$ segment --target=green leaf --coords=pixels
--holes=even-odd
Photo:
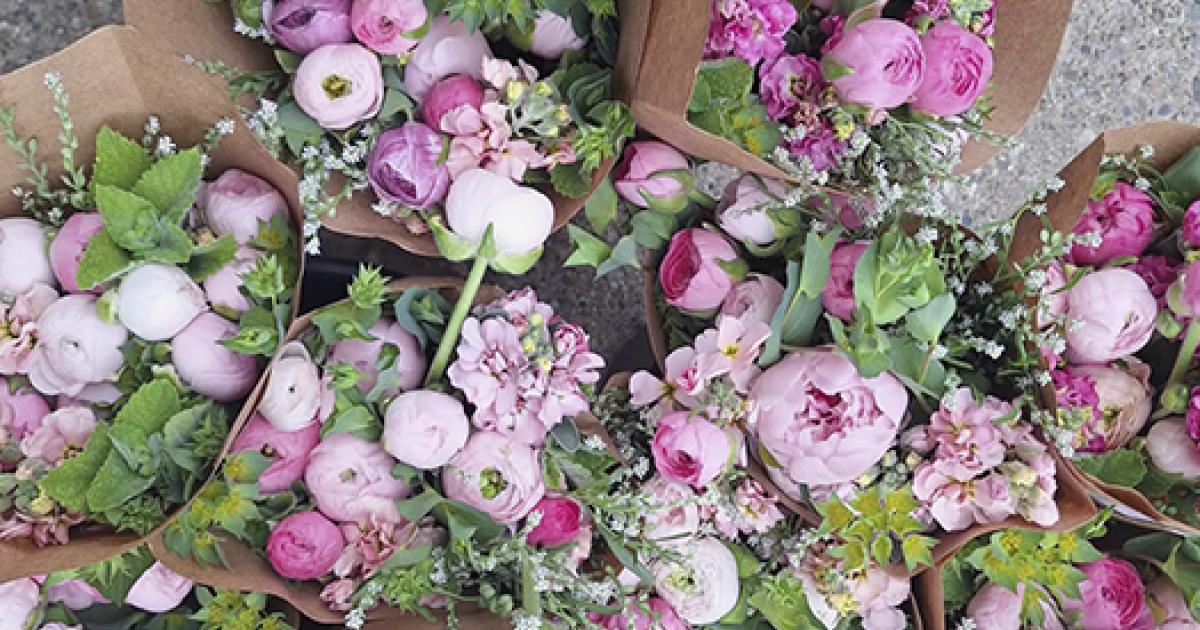
[[[567,267],[578,266],[587,266],[598,267],[608,259],[612,252],[612,248],[605,242],[583,229],[573,224],[567,225],[570,238],[575,248],[568,259],[562,264]]]
[[[901,542],[901,547],[906,567],[909,571],[913,571],[917,566],[932,566],[932,561],[931,549],[935,541],[930,538],[922,536],[908,536]]]
[[[853,68],[849,67],[830,55],[824,55],[821,60],[821,68],[823,76],[826,80],[831,82],[854,74]]]
[[[97,472],[87,491],[87,506],[91,512],[103,512],[121,506],[149,489],[154,483],[155,477],[152,475],[144,476],[134,471],[120,454],[114,450],[110,452],[104,463]]]
[[[579,199],[587,196],[591,189],[591,179],[585,176],[578,164],[560,164],[550,170],[550,180],[556,192],[565,197],[573,199]]]
[[[755,78],[754,69],[745,61],[736,57],[728,57],[723,59],[702,61],[697,71],[696,86],[704,92],[703,97],[710,101],[725,100],[740,100],[749,94]],[[705,103],[695,103],[700,106]]]
[[[454,262],[460,262],[474,257],[478,251],[480,244],[460,236],[452,232],[445,227],[440,217],[434,217],[428,223],[440,253],[448,260]]]
[[[398,514],[410,522],[415,522],[429,514],[445,500],[439,493],[430,488],[426,488],[422,493],[416,496],[397,501],[396,506]]]
[[[167,379],[159,378],[142,385],[129,399],[113,418],[111,436],[114,441],[133,441],[160,432],[166,424],[181,408],[179,390]]]
[[[524,275],[535,265],[540,258],[544,250],[543,245],[523,254],[499,254],[492,257],[489,266],[494,270],[503,273],[516,276]]]
[[[582,443],[579,430],[572,418],[565,418],[551,429],[550,434],[554,439],[555,443],[568,453],[573,453],[579,449]]]
[[[179,224],[196,200],[196,192],[202,177],[203,169],[200,149],[196,146],[161,159],[156,162],[144,173],[133,187],[132,192],[149,201],[157,208],[161,217],[168,223]]]
[[[956,300],[951,294],[947,293],[936,297],[924,306],[908,313],[905,317],[907,330],[916,339],[930,343],[935,343],[940,336],[944,328],[954,314],[956,307]]]
[[[889,563],[893,548],[893,540],[888,536],[877,536],[871,544],[871,555],[876,564],[881,566],[885,566]]]
[[[82,452],[51,470],[39,482],[39,487],[58,503],[74,512],[85,512],[87,508],[86,498],[88,487],[110,454],[111,445],[106,424],[98,423],[89,438]]]
[[[799,288],[804,295],[810,298],[820,298],[829,278],[831,262],[830,257],[840,234],[840,230],[835,230],[822,237],[818,236],[816,232],[810,231],[806,236],[804,249],[803,264]]]
[[[780,302],[773,315],[770,323],[771,331],[758,362],[760,366],[767,367],[779,360],[784,344],[795,346],[808,346],[820,315],[823,311],[819,292],[815,298],[808,297],[800,290],[801,280],[801,266],[798,262],[788,261],[786,268],[786,287]]]
[[[106,230],[102,230],[93,237],[89,242],[79,266],[77,280],[79,287],[83,290],[88,290],[102,284],[109,282],[126,273],[134,267],[135,263],[126,251],[115,242]]]
[[[378,115],[381,120],[386,121],[391,121],[398,113],[403,113],[406,121],[412,118],[415,105],[414,101],[402,90],[390,88],[386,90],[386,95]]]
[[[627,235],[619,239],[611,254],[607,260],[597,268],[596,277],[600,278],[615,270],[625,266],[629,266],[637,269],[641,268],[637,252],[637,244],[632,235]]]
[[[450,529],[452,538],[457,539],[473,538],[485,542],[493,540],[505,531],[505,527],[495,522],[488,516],[479,510],[460,502],[447,499],[438,504],[434,511],[436,517]]]
[[[595,232],[599,234],[603,234],[616,216],[619,198],[610,178],[604,178],[599,184],[591,196],[585,203],[585,216]]]
[[[390,569],[410,567],[416,565],[427,558],[431,556],[433,546],[429,543],[415,547],[407,547],[392,552],[380,567],[379,571],[386,571]]]
[[[96,156],[91,181],[93,188],[97,186],[111,186],[122,189],[130,190],[146,170],[150,168],[153,161],[140,144],[127,138],[105,125],[101,128],[96,137]]]
[[[337,413],[325,423],[321,431],[321,437],[325,439],[332,435],[340,433],[349,433],[369,442],[377,442],[382,432],[382,427],[379,421],[366,405],[356,405]]]
[[[651,210],[642,210],[633,215],[631,220],[632,234],[637,244],[648,249],[657,250],[668,242],[678,227],[678,222],[673,215]]]
[[[152,202],[131,192],[107,185],[96,185],[94,192],[98,209],[104,220],[106,233],[122,248],[135,252],[141,252],[154,248],[157,244],[158,211]]]
[[[798,578],[785,574],[781,574],[768,578],[749,598],[748,603],[761,613],[775,630],[825,630],[825,626],[813,613],[807,603],[802,584]]]
[[[758,575],[762,568],[762,563],[749,549],[742,545],[734,543],[725,542],[726,547],[731,551],[735,558],[738,576],[742,581]]]
[[[592,519],[609,549],[623,566],[635,574],[643,584],[651,585],[655,583],[654,577],[649,571],[623,543],[617,535],[599,521]]]
[[[187,264],[187,271],[195,282],[201,282],[219,271],[236,257],[238,246],[236,239],[228,234],[207,243],[195,247]]]
[[[1132,488],[1142,481],[1148,470],[1144,457],[1140,453],[1123,448],[1100,454],[1078,459],[1077,463],[1083,471],[1109,484]]]
[[[295,157],[301,155],[304,147],[309,144],[318,144],[324,134],[324,130],[319,123],[305,112],[291,99],[280,104],[277,113],[278,125],[285,131],[285,140],[289,149]]]

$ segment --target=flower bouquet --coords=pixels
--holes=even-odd
[[[203,76],[176,60],[153,59],[126,28],[102,30],[52,58],[0,79],[0,93],[22,95],[16,106],[0,109],[0,129],[13,158],[0,162],[0,183],[15,195],[0,203],[0,470],[0,549],[6,559],[0,580],[41,574],[96,562],[134,547],[204,483],[226,437],[293,315],[294,289],[301,262],[294,208],[277,189],[295,186],[290,171],[265,157],[249,130],[224,115],[233,113],[220,91],[204,83],[182,92],[164,76]],[[98,77],[87,59],[121,59],[131,75]],[[106,98],[109,89],[133,96],[133,102]]]
[[[936,179],[950,175],[962,156],[959,172],[978,167],[999,149],[977,140],[997,141],[999,134],[1016,134],[1033,111],[1051,72],[1072,2],[1027,3],[828,0],[795,3],[784,0],[661,0],[624,6],[622,39],[635,40],[642,51],[629,101],[640,126],[691,155],[730,164],[747,171],[804,186],[861,192],[891,203],[898,187],[936,197]]]
[[[385,0],[340,0],[234,1],[232,10],[196,2],[163,4],[146,0],[127,0],[125,18],[168,49],[193,57],[198,64],[225,78],[234,96],[252,94],[256,103],[242,112],[268,148],[299,168],[310,250],[315,251],[318,218],[335,231],[390,240],[413,253],[457,259],[446,241],[463,239],[478,245],[487,216],[521,223],[528,237],[522,253],[535,249],[552,229],[565,224],[611,167],[614,155],[635,127],[627,107],[613,98],[617,35],[615,0],[541,0],[537,2]],[[262,69],[259,55],[269,54],[273,45],[276,65]],[[260,39],[259,51],[247,50],[238,39]],[[490,198],[494,204],[482,210],[467,201]],[[179,32],[201,29],[204,37]]]
[[[1107,132],[1060,174],[1063,189],[1043,202],[1028,205],[1020,229],[1031,246],[1058,250],[1060,258],[1028,279],[1042,290],[1040,345],[1047,358],[1058,410],[1046,429],[1105,501],[1119,503],[1118,515],[1192,533],[1200,532],[1196,480],[1200,478],[1200,397],[1196,396],[1195,348],[1200,338],[1200,328],[1192,325],[1200,303],[1195,303],[1192,284],[1200,277],[1200,269],[1192,271],[1200,238],[1200,128],[1174,123],[1160,123]]]

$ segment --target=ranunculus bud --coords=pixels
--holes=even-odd
[[[139,578],[129,590],[124,603],[148,612],[161,614],[172,610],[179,606],[193,588],[193,583],[190,579],[178,574],[159,562],[155,562]]]
[[[694,626],[703,626],[716,623],[733,609],[738,602],[740,587],[736,558],[726,545],[716,538],[704,537],[684,544],[681,548],[681,564],[660,561],[650,568],[655,578],[655,587],[658,594],[673,606],[679,616]]]
[[[622,160],[617,166],[613,176],[614,187],[620,195],[630,203],[643,208],[649,208],[652,202],[674,210],[680,210],[686,206],[688,191],[680,180],[667,173],[674,171],[685,171],[691,167],[686,156],[668,144],[658,141],[636,141],[626,145]]]
[[[323,386],[316,366],[303,344],[299,342],[291,342],[283,347],[269,373],[267,384],[257,409],[275,428],[281,431],[297,431],[317,422],[321,403]]]
[[[64,291],[72,293],[81,292],[77,282],[78,268],[88,245],[93,237],[105,228],[103,220],[99,212],[78,212],[71,215],[61,228],[50,245],[49,253],[50,263],[54,273]]]
[[[726,297],[719,312],[722,315],[740,318],[746,322],[759,322],[769,325],[780,303],[785,290],[782,284],[769,275],[753,273],[748,275],[746,279],[736,285]]]
[[[558,59],[568,50],[580,50],[587,44],[587,38],[578,36],[570,20],[548,9],[537,10],[535,17],[534,27],[527,45],[528,50],[543,58],[550,59]]]
[[[254,356],[237,353],[225,347],[221,342],[231,338],[237,334],[239,326],[214,313],[206,312],[199,315],[171,340],[172,362],[178,375],[192,391],[223,403],[234,402],[246,396],[255,385],[259,375],[257,362]]]
[[[328,437],[315,448],[310,455],[304,478],[318,508],[325,515],[338,521],[364,523],[370,522],[373,518],[395,523],[401,520],[394,503],[408,494],[409,488],[407,483],[391,476],[396,460],[386,452],[380,444],[363,440],[350,433],[338,433]]]
[[[292,87],[296,103],[323,128],[331,130],[344,130],[359,122],[373,118],[381,108],[385,90],[379,58],[373,52],[358,44],[332,44],[318,49],[303,59],[296,72]]]
[[[232,234],[239,244],[246,244],[257,236],[260,221],[269,223],[276,215],[287,215],[289,211],[287,201],[273,185],[263,179],[239,169],[230,169],[206,186],[203,205],[206,224],[218,235]]]
[[[849,321],[853,316],[856,309],[853,278],[859,260],[871,243],[864,241],[857,242],[838,242],[830,255],[830,276],[822,292],[822,304],[826,311],[844,321]]]
[[[103,321],[96,312],[96,298],[85,295],[71,295],[62,298],[47,307],[38,320],[39,340],[34,349],[28,376],[36,389],[46,395],[63,394],[75,397],[89,384],[100,382],[113,376],[124,363],[122,348],[128,338],[128,332],[123,325]]]
[[[872,18],[844,31],[840,40],[823,58],[823,71],[843,101],[875,109],[890,109],[906,103],[917,90],[925,74],[925,58],[921,43],[915,31],[901,21],[883,18]]]
[[[914,110],[945,117],[954,116],[967,112],[987,89],[993,72],[993,54],[986,42],[980,36],[963,28],[951,18],[940,22],[928,30],[920,39],[925,58],[925,74],[913,97],[910,107]]]
[[[1074,244],[1068,257],[1073,264],[1100,266],[1118,257],[1139,256],[1147,248],[1154,236],[1154,202],[1148,195],[1130,184],[1118,181],[1112,190],[1100,200],[1089,201],[1086,209],[1073,229],[1074,235],[1092,235],[1099,238],[1099,244],[1094,247],[1080,243]]]
[[[1006,587],[993,583],[989,583],[979,590],[969,603],[966,612],[968,617],[975,621],[976,627],[997,630],[1020,630],[1021,597]]]
[[[1088,427],[1101,438],[1103,451],[1120,448],[1141,431],[1152,410],[1152,389],[1149,383],[1151,371],[1150,366],[1132,357],[1126,357],[1124,365],[1084,365],[1070,367],[1071,375],[1089,378],[1099,396],[1098,407],[1101,415],[1099,427]]]
[[[222,312],[242,314],[251,308],[249,300],[240,290],[243,284],[242,275],[253,269],[261,253],[252,247],[240,246],[237,251],[234,259],[204,280],[202,284],[207,300],[214,308],[223,309]]]
[[[446,131],[442,124],[443,116],[464,106],[478,111],[483,103],[483,91],[477,79],[467,74],[454,74],[441,79],[428,90],[421,104],[423,117],[426,124],[436,129]]]
[[[447,498],[462,502],[481,511],[498,523],[505,524],[515,523],[526,516],[544,495],[545,485],[536,450],[499,433],[487,431],[473,434],[463,449],[446,466],[443,477],[444,491]]]
[[[0,282],[0,295],[14,296],[26,292],[37,283],[54,286],[55,279],[47,253],[46,235],[41,224],[31,218],[18,217],[0,219]]]
[[[1121,268],[1108,268],[1084,275],[1068,293],[1067,310],[1068,326],[1065,334],[1067,342],[1066,358],[1073,363],[1105,363],[1131,355],[1142,349],[1153,335],[1158,305],[1143,279],[1134,272]]]
[[[34,431],[40,427],[45,416],[50,413],[50,407],[46,400],[34,390],[28,387],[20,387],[14,392],[10,391],[12,386],[6,378],[0,376],[0,436],[5,432],[10,439],[19,440],[29,433]]]
[[[729,242],[717,234],[700,228],[688,228],[675,233],[659,268],[659,279],[665,298],[669,304],[682,310],[699,313],[712,311],[720,306],[733,287],[734,279],[719,263],[735,264],[739,262],[737,253]]]
[[[1200,449],[1190,435],[1185,420],[1181,418],[1169,418],[1155,421],[1146,436],[1145,449],[1154,465],[1165,472],[1180,475],[1187,481],[1200,479]]]
[[[447,139],[425,124],[418,122],[409,122],[398,128],[394,128],[380,134],[367,159],[367,175],[372,188],[381,199],[417,209],[424,209],[441,202],[445,198],[450,182],[449,171],[441,158]]]
[[[122,324],[135,335],[147,341],[165,341],[175,336],[199,314],[207,309],[207,303],[203,291],[183,270],[175,266],[156,263],[147,263],[135,269],[122,279],[117,298],[117,315]]]
[[[1062,608],[1069,612],[1081,613],[1080,622],[1082,628],[1120,628],[1124,630],[1152,630],[1155,626],[1153,615],[1146,603],[1144,586],[1136,568],[1127,561],[1109,556],[1098,561],[1083,564],[1078,567],[1088,578],[1079,585],[1082,600],[1067,600]]]
[[[545,548],[560,547],[575,540],[583,526],[585,517],[578,502],[571,498],[560,496],[547,496],[537,503],[529,515],[540,514],[540,521],[529,533],[526,539],[529,544]]]
[[[1186,210],[1183,218],[1179,236],[1182,244],[1191,249],[1200,249],[1200,198],[1190,204]]]
[[[383,317],[367,331],[374,339],[370,341],[347,339],[336,342],[330,350],[328,364],[345,363],[354,367],[361,375],[357,386],[365,394],[375,387],[379,374],[377,362],[386,343],[396,347],[397,353],[393,369],[397,372],[399,378],[398,389],[390,389],[384,392],[384,396],[394,396],[401,391],[407,391],[418,387],[425,377],[426,365],[425,355],[416,337],[396,321]]]
[[[319,48],[328,44],[351,42],[354,38],[350,23],[350,16],[353,0],[279,0],[271,7],[267,21],[267,27],[273,37],[284,47],[300,55],[306,55]]]
[[[423,0],[354,0],[350,20],[352,30],[358,41],[377,53],[385,55],[399,55],[407,52],[417,45],[419,39],[410,39],[404,36],[421,28],[426,22],[429,16]]]
[[[484,58],[491,57],[491,51],[485,38],[479,30],[470,31],[463,22],[443,15],[432,18],[429,31],[412,52],[404,72],[405,91],[420,102],[430,87],[444,77],[454,74],[466,74],[476,79],[481,77]]]
[[[497,250],[502,254],[519,255],[528,253],[543,245],[553,227],[554,207],[549,198],[535,189],[516,184],[508,178],[483,169],[471,169],[460,174],[450,186],[445,205],[446,218],[449,229],[460,237],[476,242],[481,241],[489,224],[493,226],[493,237]],[[480,200],[487,200],[488,204],[480,205]]]
[[[343,551],[345,540],[340,528],[319,512],[310,511],[293,514],[285,518],[271,531],[266,543],[266,555],[274,570],[282,577],[295,580],[318,580],[329,572]]]
[[[384,426],[381,442],[387,452],[402,462],[419,469],[428,470],[440,468],[464,447],[470,430],[470,423],[461,402],[449,395],[428,390],[416,390],[399,395],[388,406],[385,413]]]
[[[689,484],[701,490],[718,477],[724,470],[731,459],[732,444],[729,436],[722,428],[702,417],[690,417],[690,412],[676,412],[659,419],[652,445],[653,458],[657,471],[669,481]]]
[[[0,608],[0,629],[9,630],[23,630],[28,627],[34,612],[41,604],[41,590],[39,584],[31,578],[21,578],[0,584],[0,602],[5,603]]]
[[[774,205],[781,204],[787,189],[781,182],[748,173],[731,182],[726,188],[716,209],[716,218],[719,225],[726,233],[741,242],[748,241],[760,246],[771,245],[777,238],[775,225],[767,211]]]
[[[315,423],[297,431],[287,432],[276,430],[261,414],[255,413],[238,435],[230,449],[231,453],[253,450],[260,453],[272,461],[269,467],[259,476],[258,485],[262,494],[274,494],[286,490],[296,481],[302,477],[308,464],[310,454],[320,441],[320,425]]]

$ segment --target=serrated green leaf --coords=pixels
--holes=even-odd
[[[93,237],[89,242],[80,263],[77,275],[77,282],[81,290],[88,290],[102,284],[113,280],[129,271],[135,266],[135,262],[124,249],[119,246],[106,231],[102,230]]]
[[[429,514],[446,499],[431,488],[426,488],[422,493],[416,496],[397,501],[396,506],[398,514],[410,522],[415,522]]]
[[[182,409],[179,391],[170,381],[160,378],[151,381],[141,386],[117,413],[112,422],[111,437],[113,441],[130,443],[136,440],[144,441],[147,436],[160,432],[169,420]]]
[[[146,170],[150,168],[153,161],[140,144],[127,138],[105,125],[96,135],[96,159],[94,164],[91,182],[94,190],[95,186],[111,186],[126,190],[131,189]]]
[[[585,216],[595,232],[599,234],[603,234],[616,216],[619,198],[610,179],[604,178],[593,193],[585,203]]]
[[[549,170],[550,181],[557,193],[567,198],[578,199],[586,197],[591,189],[591,179],[585,176],[577,164],[560,164]]]
[[[906,567],[910,572],[919,566],[932,566],[932,560],[931,549],[934,541],[928,537],[920,536],[908,536],[901,543],[902,554],[904,557]]]
[[[50,471],[40,480],[39,485],[51,498],[71,511],[83,513],[87,510],[86,496],[89,485],[95,477],[97,472],[110,455],[111,445],[106,424],[99,423],[92,432],[82,452],[73,458],[69,459]]]
[[[575,248],[568,259],[562,264],[567,267],[588,265],[586,266],[598,267],[608,259],[612,252],[611,247],[606,243],[585,230],[573,224],[567,225],[570,238]]]
[[[888,564],[893,550],[893,540],[888,536],[877,536],[871,544],[871,556],[877,565],[884,566]]]
[[[1077,463],[1083,471],[1107,483],[1124,487],[1134,487],[1144,479],[1148,470],[1144,456],[1134,451],[1122,448],[1091,456],[1077,459]]]
[[[199,147],[193,147],[160,159],[144,172],[132,189],[133,193],[150,202],[158,209],[160,217],[168,223],[178,225],[196,200],[196,194],[203,172],[201,153]]]
[[[154,248],[157,244],[158,211],[152,202],[126,190],[106,185],[96,185],[94,191],[97,207],[104,220],[106,233],[121,247],[132,252],[141,252]]]
[[[187,263],[188,274],[197,282],[201,282],[219,271],[225,266],[234,260],[237,254],[238,244],[234,236],[226,234],[219,238],[194,248]]]
[[[154,484],[154,476],[144,476],[134,471],[120,454],[114,450],[110,453],[87,489],[87,506],[91,512],[103,512],[120,506],[148,490]]]

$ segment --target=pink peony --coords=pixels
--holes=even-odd
[[[548,9],[539,9],[535,15],[534,26],[528,44],[528,49],[540,57],[547,59],[558,59],[568,50],[580,50],[587,44],[587,37],[580,37],[575,31],[572,20]]]
[[[491,51],[481,31],[470,31],[463,22],[441,15],[432,18],[429,30],[412,51],[404,72],[405,90],[408,94],[419,101],[423,100],[427,91],[442,78],[456,74],[466,74],[476,79],[481,79],[483,59],[491,56]]]
[[[481,511],[498,523],[513,524],[525,517],[544,496],[545,486],[538,460],[538,451],[499,433],[486,431],[473,434],[464,448],[446,466],[443,478],[444,490],[447,498],[462,502]]]
[[[1189,249],[1196,249],[1200,248],[1200,198],[1192,202],[1187,208],[1183,217],[1180,229],[1179,236],[1181,243]]]
[[[466,74],[454,74],[441,79],[430,87],[420,105],[425,124],[442,131],[447,131],[442,122],[446,115],[454,112],[459,116],[471,111],[478,112],[482,107],[484,95],[483,90],[476,78]]]
[[[407,52],[417,45],[419,39],[414,32],[426,24],[429,16],[423,0],[354,0],[350,14],[350,26],[358,41],[372,50],[383,55],[400,55]]]
[[[214,313],[206,312],[200,314],[171,340],[172,363],[180,379],[194,392],[224,403],[237,401],[248,395],[258,381],[259,373],[258,362],[254,356],[233,352],[221,343],[232,338],[238,333],[238,325]]]
[[[1073,264],[1099,266],[1119,257],[1138,256],[1147,248],[1154,236],[1154,201],[1145,193],[1130,184],[1118,181],[1112,190],[1101,200],[1088,202],[1087,208],[1073,229],[1075,235],[1099,235],[1100,243],[1096,248],[1077,242],[1070,251],[1069,259]]]
[[[65,222],[51,243],[49,251],[50,264],[57,279],[64,292],[75,293],[82,291],[76,281],[79,266],[88,245],[93,237],[104,229],[104,222],[99,212],[76,212]]]
[[[383,103],[384,91],[382,69],[379,59],[373,52],[358,44],[329,44],[306,56],[297,69],[292,86],[296,103],[323,128],[331,130],[344,130],[359,122],[375,117]]]
[[[701,228],[688,228],[675,233],[659,267],[659,280],[664,296],[669,304],[681,310],[700,313],[712,311],[718,308],[732,289],[734,280],[720,263],[732,264],[738,261],[737,252],[723,237]]]
[[[45,227],[33,219],[25,217],[0,218],[0,269],[5,270],[0,276],[0,297],[17,295],[27,292],[36,284],[53,285],[55,278],[47,252]]]
[[[342,532],[336,525],[316,510],[291,514],[277,524],[268,537],[266,547],[267,558],[276,572],[287,579],[300,580],[316,580],[325,576],[331,569],[341,553],[345,542]]]
[[[419,122],[409,122],[397,128],[387,130],[376,138],[375,144],[367,158],[367,175],[373,190],[383,200],[416,209],[425,209],[444,201],[450,182],[450,173],[442,159],[446,139],[431,127]]]
[[[856,242],[839,242],[834,248],[830,256],[830,275],[828,281],[822,291],[822,304],[827,312],[844,321],[850,321],[856,309],[853,278],[857,263],[871,243],[864,241]]]
[[[1186,481],[1200,479],[1200,450],[1189,434],[1188,426],[1182,418],[1169,418],[1155,421],[1146,436],[1145,449],[1154,465],[1165,472],[1181,475]]]
[[[1087,274],[1077,282],[1068,295],[1066,314],[1069,322],[1066,332],[1067,347],[1066,358],[1073,363],[1104,363],[1131,355],[1142,349],[1154,333],[1157,305],[1145,282],[1136,274],[1125,269],[1104,269]]]
[[[987,89],[993,72],[993,54],[987,43],[979,36],[963,28],[952,20],[945,20],[932,27],[920,38],[925,58],[925,74],[913,97],[910,107],[914,110],[944,117],[954,116],[967,112]]]
[[[59,298],[57,292],[49,285],[36,283],[29,290],[15,296],[10,302],[0,298],[0,375],[24,374],[29,371],[33,357],[34,349],[40,335],[38,321],[44,311]]]
[[[1076,376],[1087,378],[1096,392],[1096,421],[1086,427],[1086,433],[1092,436],[1083,450],[1093,452],[1103,452],[1122,447],[1141,431],[1152,411],[1153,390],[1149,383],[1151,367],[1132,357],[1127,357],[1123,364],[1072,366],[1071,373]]]
[[[731,440],[725,430],[703,418],[690,416],[689,412],[676,412],[658,420],[656,432],[652,442],[652,451],[656,469],[665,478],[671,481],[689,484],[698,489],[703,489],[723,472],[731,459]]]
[[[213,308],[224,314],[239,316],[252,308],[249,299],[240,290],[243,284],[242,275],[252,270],[261,254],[258,250],[247,246],[239,246],[235,258],[215,273],[205,279],[202,283],[206,298]]]
[[[401,394],[388,405],[385,413],[383,434],[381,440],[384,449],[395,458],[418,469],[429,470],[440,468],[465,446],[470,429],[470,424],[462,404],[455,398],[449,395],[429,390],[417,390]]]
[[[409,494],[409,485],[391,474],[396,462],[379,444],[365,441],[350,433],[337,433],[326,438],[311,453],[304,474],[304,480],[319,510],[328,517],[341,522],[367,522],[372,516],[394,522],[400,521],[400,517],[396,510],[395,502]]]
[[[883,18],[872,18],[858,24],[842,33],[839,42],[823,57],[823,69],[839,96],[846,102],[874,109],[890,109],[906,103],[918,89],[924,77],[926,62],[920,39],[912,29],[900,21]]]
[[[656,203],[672,209],[681,209],[686,203],[687,190],[682,182],[673,176],[678,172],[686,172],[691,166],[685,155],[666,143],[651,140],[631,142],[625,146],[622,160],[615,169],[613,179],[615,189],[627,202],[646,209]]]
[[[770,276],[756,273],[748,275],[746,279],[736,285],[726,297],[719,312],[723,316],[739,318],[746,324],[757,322],[769,326],[774,315],[780,304],[784,291],[783,285]]]
[[[556,496],[546,496],[537,503],[528,516],[531,517],[537,513],[540,517],[539,522],[529,533],[526,539],[529,544],[539,547],[548,548],[563,546],[577,539],[585,523],[585,516],[578,502],[568,497]]]
[[[277,430],[260,414],[255,413],[234,441],[230,453],[253,450],[272,460],[270,466],[259,476],[258,485],[261,494],[272,494],[285,491],[296,481],[302,477],[308,465],[310,454],[320,441],[320,425],[314,424],[297,431],[287,432]]]
[[[644,602],[631,596],[623,613],[610,615],[601,615],[590,613],[592,621],[606,630],[690,630],[691,626],[678,615],[670,603],[659,597],[651,596]]]
[[[704,52],[705,58],[712,59],[732,55],[740,58],[753,66],[763,59],[772,60],[784,51],[786,33],[797,22],[796,8],[787,0],[712,0],[712,15]]]
[[[272,184],[261,178],[239,169],[229,169],[206,187],[203,204],[204,217],[209,228],[217,235],[232,234],[240,244],[247,244],[257,236],[260,222],[269,222],[277,215],[288,216],[289,208],[286,199]]]
[[[394,396],[400,392],[410,390],[419,386],[424,378],[426,369],[425,355],[417,338],[400,324],[388,318],[381,318],[367,331],[374,339],[370,341],[348,339],[335,342],[330,351],[328,364],[346,363],[360,372],[358,387],[364,394],[369,393],[376,385],[379,375],[377,362],[385,344],[395,346],[397,353],[393,367],[399,378],[398,389],[385,390],[385,396]]]
[[[1064,609],[1070,612],[1082,613],[1080,623],[1083,628],[1119,628],[1123,630],[1152,630],[1155,626],[1152,612],[1146,603],[1144,587],[1137,569],[1126,561],[1110,556],[1097,561],[1080,565],[1079,568],[1088,578],[1080,584],[1081,600],[1069,600],[1064,603]]]
[[[178,574],[159,562],[155,563],[143,573],[130,589],[125,599],[125,604],[148,612],[161,614],[172,610],[179,606],[192,590],[193,583],[190,579]]]
[[[12,392],[12,385],[5,377],[0,377],[0,445],[6,440],[20,440],[28,434],[40,428],[44,419],[50,412],[50,408],[46,400],[35,391],[28,387],[22,386]]]
[[[740,242],[751,242],[760,246],[768,246],[777,240],[775,225],[768,212],[772,206],[783,204],[787,189],[781,182],[747,173],[727,185],[715,211],[717,221],[722,230]]]
[[[270,33],[282,46],[299,55],[306,55],[325,45],[353,41],[353,34],[350,24],[351,5],[355,0],[279,0],[274,3],[266,21],[266,26]]]
[[[801,53],[794,55],[783,55],[771,62],[765,63],[759,68],[760,80],[759,93],[769,116],[775,120],[787,120],[798,111],[803,110],[806,119],[814,115],[822,93],[827,85],[821,72],[820,61]]]

